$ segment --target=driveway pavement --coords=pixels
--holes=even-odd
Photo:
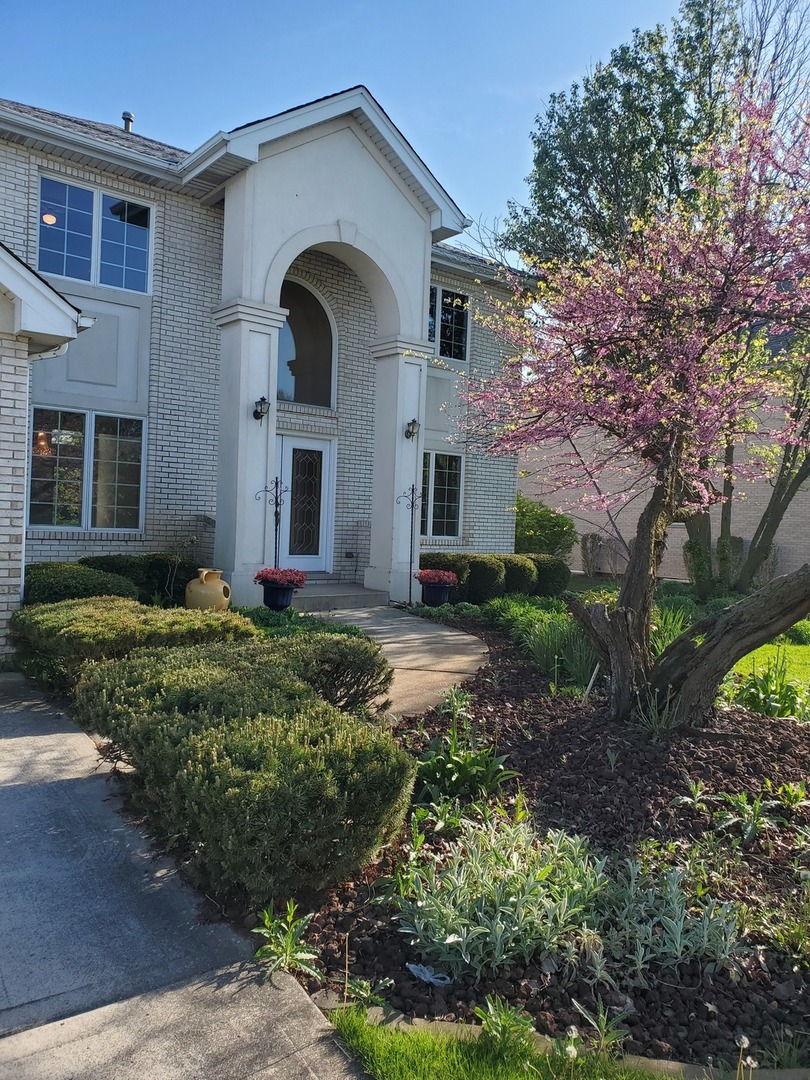
[[[23,1080],[155,1080],[272,1077],[346,1080],[364,1075],[348,1063],[322,1016],[293,978],[281,977],[276,989],[258,984],[256,968],[248,961],[256,944],[223,923],[207,923],[199,917],[199,896],[182,883],[169,860],[154,855],[143,833],[124,818],[116,781],[99,764],[94,743],[63,714],[49,707],[20,676],[0,673],[0,1076]]]

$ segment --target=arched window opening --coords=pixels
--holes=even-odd
[[[330,321],[323,307],[313,293],[303,286],[293,281],[285,281],[282,287],[280,300],[281,306],[289,309],[289,316],[280,333],[277,396],[278,400],[325,407],[332,407],[332,371],[333,341]]]

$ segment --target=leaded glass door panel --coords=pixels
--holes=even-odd
[[[330,441],[290,436],[280,436],[278,457],[283,487],[288,489],[284,494],[281,510],[280,565],[311,571],[331,571],[331,533],[332,511],[331,488],[332,445]]]

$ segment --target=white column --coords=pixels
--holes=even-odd
[[[261,603],[260,589],[252,583],[256,570],[273,562],[273,515],[265,489],[276,474],[276,444],[278,335],[288,313],[286,309],[239,298],[222,305],[212,313],[221,333],[221,379],[220,386],[215,561],[231,584],[234,604],[255,606]],[[261,422],[253,417],[255,402],[263,396],[269,401],[269,413]]]
[[[376,362],[374,455],[372,499],[370,564],[365,574],[365,587],[389,592],[390,600],[408,601],[412,570],[411,557],[412,551],[414,567],[418,569],[420,520],[418,503],[412,520],[407,497],[415,484],[417,496],[421,496],[423,443],[426,384],[426,354],[431,347],[425,342],[393,339],[377,343],[371,350]],[[405,437],[406,426],[413,418],[421,425],[418,436],[411,439]],[[419,587],[415,583],[411,586],[414,599],[420,597]]]

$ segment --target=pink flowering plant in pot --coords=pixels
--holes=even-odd
[[[417,581],[422,585],[436,585],[445,586],[451,588],[457,585],[458,581],[457,575],[453,572],[439,569],[422,569],[414,575]]]
[[[297,589],[306,585],[307,576],[305,572],[292,569],[276,568],[263,568],[257,572],[254,578],[255,583],[263,585],[267,584]]]
[[[293,592],[306,584],[307,577],[306,573],[301,571],[275,567],[277,568],[263,568],[254,575],[254,582],[263,586],[263,605],[271,610],[282,611],[290,607],[293,597]]]
[[[436,569],[421,569],[414,576],[422,587],[422,603],[427,606],[438,607],[448,602],[450,590],[458,583],[457,575],[451,571]]]

